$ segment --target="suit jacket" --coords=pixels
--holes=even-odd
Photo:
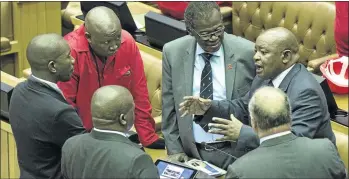
[[[314,77],[307,70],[302,64],[295,64],[280,84],[279,89],[283,90],[288,95],[292,113],[292,131],[295,135],[313,138],[328,138],[335,145],[335,136],[332,130],[330,122],[330,117],[326,100],[325,95],[321,87]],[[241,129],[238,141],[238,149],[248,151],[258,147],[260,141],[250,126],[248,107],[248,103],[254,92],[259,88],[263,86],[266,86],[269,80],[264,80],[256,76],[252,84],[250,92],[240,99],[232,100],[213,101],[212,105],[207,112],[208,115],[213,115],[227,119],[230,119],[230,114],[234,114],[234,116],[245,124]]]
[[[20,178],[34,178],[36,179],[61,178],[60,170],[61,154],[61,149],[65,141],[72,136],[85,132],[80,119],[73,107],[67,103],[61,93],[52,87],[30,76],[28,80],[17,85],[14,90],[10,103],[9,115],[10,122],[17,147],[17,151],[20,174]]]
[[[150,156],[143,152],[138,145],[132,142],[127,138],[119,134],[100,132],[93,130],[91,133],[81,135],[70,138],[64,145],[62,151],[62,175],[67,179],[84,178],[89,179],[126,178],[159,178],[158,171],[155,165],[154,165]]]
[[[311,139],[304,137],[298,137],[291,133],[286,135],[264,141],[258,148],[248,153],[241,157],[228,167],[226,178],[304,178],[309,178],[344,179],[346,176],[346,170],[344,164],[340,158],[335,146],[327,139]]]
[[[193,76],[195,57],[196,45],[197,43],[194,37],[188,35],[170,42],[164,45],[163,50],[162,89],[162,132],[164,135],[168,154],[174,154],[183,152],[192,157],[201,159],[196,147],[192,127],[192,116],[180,117],[179,109],[179,105],[183,100],[183,96],[192,96],[193,82]],[[235,99],[244,96],[250,88],[253,79],[255,75],[255,67],[253,58],[254,52],[254,44],[248,40],[232,35],[225,33],[223,42],[222,43],[224,51],[226,90],[227,99]]]

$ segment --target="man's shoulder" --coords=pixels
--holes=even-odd
[[[307,137],[297,137],[294,141],[294,142],[299,145],[295,145],[301,147],[299,148],[303,148],[304,152],[308,152],[314,155],[316,155],[320,153],[328,153],[328,151],[335,148],[334,145],[329,139],[325,138],[321,138],[311,139]]]
[[[187,35],[182,37],[181,37],[177,39],[171,41],[165,44],[163,48],[163,51],[173,51],[173,50],[177,51],[181,51],[182,48],[183,49],[187,49],[189,45],[193,43],[195,40],[195,38],[189,35]],[[178,50],[179,48],[180,50]]]
[[[303,64],[296,63],[294,68],[299,68],[299,71],[296,72],[291,81],[289,87],[293,90],[290,92],[297,92],[299,95],[299,92],[303,91],[307,91],[311,90],[312,91],[323,92],[321,87],[320,85],[314,77],[313,74],[306,69]]]

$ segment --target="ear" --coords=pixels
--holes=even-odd
[[[91,34],[87,32],[85,32],[85,36],[88,42],[91,43]]]
[[[49,71],[53,73],[56,73],[57,71],[55,66],[56,66],[54,61],[49,61],[48,66]]]
[[[127,121],[125,119],[125,115],[123,114],[122,113],[119,117],[119,122],[122,126],[126,126],[127,125]]]
[[[281,58],[283,63],[286,64],[290,61],[291,61],[292,57],[292,54],[290,50],[284,50],[282,53]]]

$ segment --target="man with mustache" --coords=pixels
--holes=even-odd
[[[235,152],[233,149],[236,144],[226,141],[220,142],[214,141],[221,136],[207,133],[207,126],[201,126],[196,123],[203,120],[204,116],[187,116],[182,119],[178,110],[184,96],[192,95],[215,100],[236,99],[245,95],[250,88],[251,82],[255,75],[255,68],[253,60],[253,43],[249,41],[239,37],[225,33],[219,6],[214,2],[190,2],[185,12],[184,16],[186,27],[190,35],[188,35],[165,44],[163,49],[162,106],[162,130],[166,143],[167,152],[171,160],[184,161],[191,157],[207,161],[221,168],[225,168],[234,161],[234,156],[240,156],[242,152]],[[219,150],[211,150],[216,147]],[[225,152],[217,151],[221,150]]]
[[[249,151],[259,146],[259,140],[250,126],[248,103],[255,91],[262,86],[271,86],[283,90],[289,98],[292,112],[292,132],[297,136],[302,136],[312,138],[327,138],[335,145],[335,137],[331,127],[327,103],[324,92],[319,84],[309,71],[301,64],[297,62],[299,57],[298,52],[299,48],[297,39],[293,33],[282,27],[276,27],[268,30],[262,33],[256,40],[254,57],[257,75],[253,81],[250,91],[243,98],[227,100],[214,100],[202,99],[195,97],[185,97],[180,110],[185,114],[191,114],[212,116],[224,118],[215,120],[209,125],[211,128],[210,133],[224,135],[224,137],[218,140],[238,140],[238,149]],[[202,122],[207,124],[212,121],[208,120]],[[230,118],[232,113],[231,120],[225,120]]]
[[[135,127],[142,145],[149,148],[164,148],[165,144],[163,139],[159,138],[155,131],[155,122],[151,115],[151,106],[149,100],[145,74],[142,61],[139,50],[134,40],[130,34],[122,29],[119,19],[113,11],[106,7],[95,7],[88,12],[85,18],[85,24],[76,30],[66,35],[65,38],[68,42],[71,48],[71,55],[76,59],[76,63],[72,77],[69,82],[63,82],[58,84],[67,99],[77,110],[82,119],[85,128],[89,131],[93,128],[90,108],[91,98],[96,89],[108,85],[119,85],[129,89],[134,98],[136,107],[135,112]]]

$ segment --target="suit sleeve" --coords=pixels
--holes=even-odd
[[[292,132],[296,135],[302,137],[302,136],[310,138],[314,138],[318,128],[325,118],[327,110],[323,110],[322,106],[326,106],[322,102],[320,97],[313,89],[309,89],[299,93],[297,98],[293,100],[292,111]]]
[[[86,133],[85,129],[82,124],[81,120],[76,112],[73,108],[67,108],[62,110],[56,114],[54,122],[53,135],[52,135],[54,143],[59,146],[62,147],[66,140],[73,136],[80,134]]]
[[[235,171],[234,164],[231,164],[228,168],[227,172],[225,176],[225,179],[239,179],[239,177],[237,173]]]
[[[232,100],[224,100],[216,101],[218,100],[213,100],[211,106],[204,116],[205,116],[205,120],[207,118],[218,117],[226,119],[230,119],[230,114],[232,114],[243,123],[245,124],[249,124],[248,114],[248,104],[250,96],[250,92],[249,91],[246,95],[241,98],[236,99]]]
[[[178,123],[176,113],[175,104],[172,85],[172,77],[171,66],[168,59],[166,54],[167,49],[165,44],[162,56],[163,65],[162,70],[162,132],[164,136],[166,145],[167,151],[169,155],[179,153],[183,153],[184,151],[182,146],[180,137],[179,132]]]
[[[71,77],[69,81],[65,82],[58,82],[57,84],[63,93],[65,97],[67,102],[73,106],[75,109],[76,107],[76,99],[77,91],[79,83],[80,76],[79,73],[78,57],[77,52],[73,49],[71,47],[71,56],[75,59],[74,70]]]
[[[134,99],[135,105],[135,125],[137,132],[140,137],[139,139],[143,145],[147,145],[152,143],[157,137],[155,133],[155,122],[151,115],[152,108],[150,103],[144,68],[143,62],[138,48],[135,43],[133,39],[130,45],[130,50],[132,50],[132,56],[130,64],[132,71],[132,80],[129,82],[132,83],[132,88],[131,92]]]
[[[157,168],[152,161],[152,160],[149,155],[148,155],[144,153],[143,154],[136,156],[132,164],[132,169],[130,175],[132,178],[149,179],[155,179],[159,178],[159,176]]]
[[[329,158],[326,161],[327,165],[325,166],[328,166],[331,174],[332,176],[332,178],[341,179],[348,179],[348,173],[344,164],[340,157],[336,148],[332,142],[330,140],[326,139],[325,140],[327,144],[328,148],[326,151],[327,154],[329,154]]]

